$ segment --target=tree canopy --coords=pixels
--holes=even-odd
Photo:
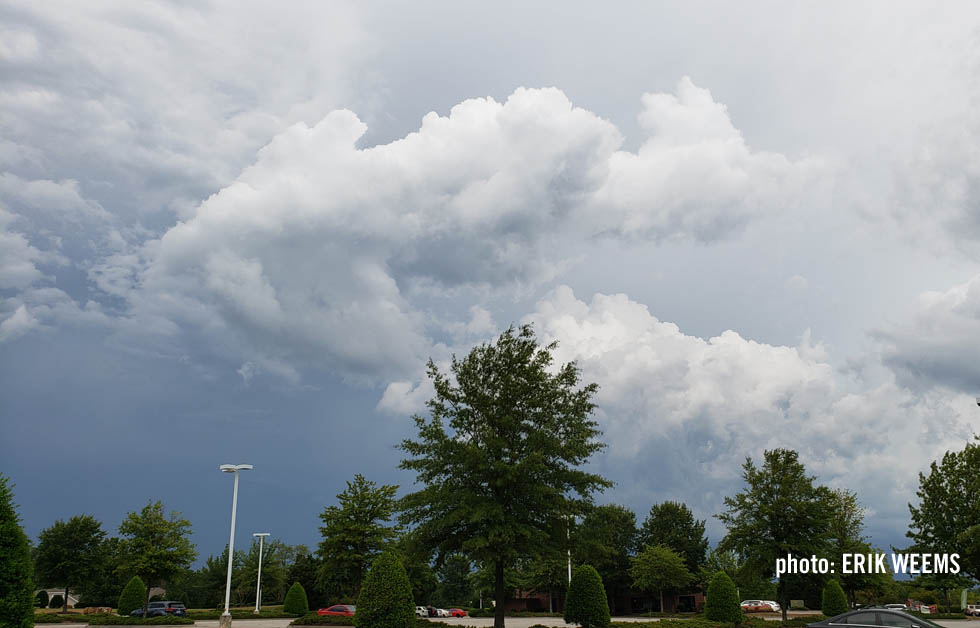
[[[33,568],[28,540],[20,523],[20,519],[13,501],[13,493],[9,479],[0,473],[0,626],[12,628],[32,628],[34,624],[34,591]]]
[[[550,548],[559,552],[564,541],[555,532],[563,519],[586,513],[595,492],[611,485],[606,479],[578,468],[604,447],[595,421],[591,419],[596,384],[580,385],[580,374],[575,362],[555,368],[551,354],[557,343],[540,347],[530,325],[507,329],[494,343],[477,346],[463,359],[452,358],[449,376],[429,360],[428,371],[436,395],[426,403],[431,417],[414,416],[419,439],[402,441],[401,449],[408,454],[400,468],[415,471],[423,488],[402,498],[402,521],[417,526],[416,533],[441,556],[461,551],[476,561],[494,564],[495,627],[504,627],[504,571],[522,557]]]
[[[796,451],[784,449],[765,450],[763,467],[758,468],[749,457],[743,465],[743,479],[747,487],[735,496],[724,498],[726,510],[717,516],[728,527],[728,533],[719,546],[722,550],[734,550],[744,557],[746,565],[754,571],[766,577],[773,577],[777,558],[791,554],[795,556],[825,555],[831,507],[830,491],[823,487],[814,485],[814,478],[807,475]],[[778,590],[784,622],[788,614],[787,583],[798,576],[785,574],[780,578]]]
[[[326,507],[319,517],[323,523],[320,529],[323,538],[319,545],[319,557],[322,563],[318,579],[319,587],[329,594],[356,597],[359,593],[363,579],[372,562],[398,535],[399,529],[391,524],[396,505],[395,495],[398,487],[394,485],[378,485],[357,473],[353,480],[348,482],[345,490],[336,496],[340,504]]]
[[[640,547],[663,545],[672,549],[683,557],[688,569],[696,574],[705,561],[708,548],[708,541],[705,535],[705,520],[697,520],[691,511],[685,504],[672,501],[666,501],[661,504],[656,504],[652,506],[638,533],[638,543]]]
[[[660,611],[664,612],[663,597],[664,591],[681,589],[693,582],[694,576],[687,568],[684,558],[678,553],[662,544],[657,546],[648,546],[634,558],[629,572],[636,587],[642,590],[658,592],[660,597]]]
[[[123,567],[140,577],[147,587],[144,603],[144,613],[149,599],[149,587],[157,585],[168,578],[189,567],[196,557],[194,546],[188,538],[191,532],[191,525],[187,520],[180,517],[180,513],[173,511],[169,516],[165,515],[162,502],[158,501],[145,506],[139,513],[130,512],[120,525],[119,531],[122,536],[123,552]]]
[[[586,515],[580,525],[575,528],[573,543],[573,552],[576,562],[592,565],[601,577],[612,608],[619,592],[629,588],[632,584],[629,573],[631,557],[635,554],[637,537],[636,516],[632,511],[622,506],[611,504],[596,507]]]
[[[63,600],[63,611],[67,612],[67,596],[69,589],[75,589],[89,580],[97,572],[101,558],[100,553],[105,536],[100,522],[88,515],[72,516],[68,521],[58,520],[51,526],[41,531],[36,553],[36,565],[38,580],[50,586],[59,586],[65,589]]]

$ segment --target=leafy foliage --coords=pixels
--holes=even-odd
[[[660,595],[660,610],[663,611],[663,594],[665,590],[674,590],[683,588],[693,581],[694,577],[687,568],[683,557],[672,549],[662,545],[648,546],[634,558],[629,572],[636,587],[648,591],[658,591]]]
[[[718,571],[711,580],[707,590],[704,610],[705,618],[709,620],[739,624],[744,621],[736,588],[734,582],[725,571]]]
[[[46,590],[41,589],[36,595],[35,598],[35,608],[47,608],[49,601],[49,596]]]
[[[611,504],[597,507],[588,513],[575,531],[573,553],[577,563],[592,565],[600,575],[611,601],[616,599],[618,593],[629,588],[632,584],[629,573],[631,557],[635,553],[637,536],[636,517],[632,511],[622,506]]]
[[[190,618],[174,616],[170,615],[147,618],[110,615],[91,615],[88,621],[89,625],[194,625],[194,620]]]
[[[96,550],[91,567],[86,578],[77,585],[80,596],[80,600],[76,607],[87,606],[101,606],[114,607],[123,589],[133,574],[121,567],[123,550],[121,540],[113,537],[103,539]]]
[[[507,329],[494,343],[477,346],[463,359],[452,358],[450,378],[430,360],[427,369],[436,395],[426,403],[431,417],[414,416],[419,440],[404,440],[400,448],[409,455],[400,468],[415,471],[423,489],[402,498],[403,523],[414,524],[424,546],[436,548],[437,557],[462,552],[478,563],[493,564],[497,628],[503,627],[505,595],[504,572],[524,556],[562,551],[566,541],[554,532],[569,517],[586,513],[593,492],[612,485],[600,476],[577,469],[603,448],[596,422],[590,418],[597,386],[592,383],[579,388],[579,370],[573,362],[554,370],[551,352],[557,344],[540,347],[530,326]]]
[[[470,581],[471,565],[469,559],[460,554],[454,554],[446,559],[437,572],[438,584],[435,597],[440,606],[456,606],[468,604],[472,597],[472,589]]]
[[[776,558],[790,554],[797,556],[824,555],[827,548],[827,537],[832,505],[829,489],[813,485],[814,478],[807,475],[796,451],[784,449],[764,451],[764,464],[760,470],[749,457],[743,465],[743,478],[747,486],[744,491],[724,500],[726,511],[716,516],[728,527],[728,533],[719,546],[721,550],[734,550],[746,558],[746,567],[765,577],[773,576]],[[782,607],[783,621],[787,619],[788,597],[787,585],[800,576],[785,575],[779,580],[778,597]]]
[[[564,612],[564,619],[566,623],[576,624],[584,628],[603,628],[610,625],[610,614],[605,592],[601,578],[597,571],[591,565],[583,565],[575,568],[568,590]]]
[[[66,603],[65,598],[60,594],[56,594],[51,597],[48,608],[56,608],[63,607]]]
[[[119,531],[123,537],[123,565],[137,575],[148,585],[156,585],[185,569],[187,569],[196,557],[196,552],[188,537],[191,531],[190,523],[185,519],[180,518],[178,511],[171,512],[169,517],[165,516],[162,502],[158,501],[145,506],[139,513],[130,512],[120,525]]]
[[[302,585],[298,582],[294,582],[287,594],[283,606],[283,612],[291,614],[304,615],[310,610],[306,593]]]
[[[411,587],[407,574],[394,551],[386,551],[376,558],[364,581],[357,603],[357,609],[354,619],[354,625],[358,628],[412,628],[416,625],[415,606],[411,591]]]
[[[146,593],[146,586],[142,579],[138,576],[133,576],[122,591],[117,606],[117,613],[120,615],[128,616],[132,611],[143,607]]]
[[[88,515],[73,516],[66,522],[58,519],[52,526],[41,531],[36,554],[36,566],[38,580],[52,586],[58,586],[68,589],[76,589],[78,585],[90,579],[93,572],[98,565],[98,553],[105,536],[100,522]],[[64,611],[67,611],[67,599],[63,598]]]
[[[705,561],[708,543],[705,533],[705,520],[696,520],[690,509],[684,504],[672,501],[667,501],[652,506],[638,533],[638,547],[663,545],[675,551],[683,557],[689,571],[696,573]]]
[[[287,571],[287,581],[298,582],[303,588],[307,596],[310,608],[318,608],[326,605],[326,601],[320,594],[316,585],[318,572],[320,568],[319,562],[309,551],[305,546],[297,546],[294,560]]]
[[[357,474],[352,481],[347,481],[347,489],[336,496],[341,505],[326,507],[320,517],[323,523],[320,529],[323,539],[319,545],[319,556],[322,564],[318,579],[319,586],[328,593],[335,595],[358,595],[365,574],[372,560],[396,538],[399,530],[396,526],[389,525],[395,510],[395,495],[398,487],[394,485],[378,485]]]
[[[821,608],[823,614],[829,617],[835,616],[847,612],[848,608],[847,600],[844,592],[840,584],[837,580],[831,579],[823,589]]]
[[[8,478],[0,473],[0,626],[7,628],[30,628],[33,624],[34,589],[33,568],[28,540],[20,523],[20,519],[13,502],[13,492]]]

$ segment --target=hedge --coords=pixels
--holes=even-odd
[[[737,624],[744,623],[744,618],[741,609],[736,588],[731,578],[723,571],[718,571],[712,578],[707,589],[704,611],[705,618],[710,621],[727,622]]]
[[[824,615],[831,617],[844,613],[848,611],[848,604],[845,593],[837,580],[831,579],[824,588],[822,594],[821,610]]]
[[[301,616],[309,612],[309,608],[308,599],[305,590],[299,582],[294,582],[286,594],[283,606],[283,612]]]
[[[135,617],[111,615],[91,615],[88,621],[89,625],[193,625],[195,620],[189,617],[167,616],[163,616],[148,618]]]
[[[122,591],[117,606],[117,613],[122,616],[125,615],[130,615],[132,611],[143,607],[147,590],[145,584],[139,576],[133,576]]]
[[[34,624],[41,624],[74,623],[89,623],[91,615],[69,614],[43,613],[36,613],[34,619]]]
[[[562,613],[543,611],[509,611],[505,611],[505,616],[510,617],[563,617]],[[469,617],[494,617],[494,609],[477,609],[467,610]]]
[[[610,625],[610,615],[608,603],[601,578],[596,570],[591,565],[582,565],[575,570],[568,588],[564,617],[565,622],[578,625],[584,628],[604,628]]]
[[[342,626],[354,626],[354,618],[341,616],[318,616],[315,611],[296,619],[289,624],[299,626],[305,625]],[[438,622],[433,622],[425,618],[421,618],[416,616],[413,628],[430,628]],[[466,627],[455,626],[455,628],[464,628]]]
[[[362,584],[356,606],[354,625],[358,628],[412,628],[416,625],[415,604],[408,575],[395,553],[389,550],[384,552],[376,558]]]

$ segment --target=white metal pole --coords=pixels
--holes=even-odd
[[[260,612],[261,598],[261,574],[263,550],[264,535],[259,535],[260,543],[260,547],[258,569],[258,576],[255,613],[257,614]]]
[[[566,527],[566,532],[568,543],[568,561],[567,565],[568,575],[568,582],[570,586],[572,576],[571,553],[570,548],[570,520],[569,520]]]
[[[237,468],[234,472],[234,482],[231,527],[228,555],[228,564],[225,597],[225,607],[223,615],[230,616],[229,606],[230,598],[230,591],[234,553],[235,524],[237,505],[237,498],[239,474]]]

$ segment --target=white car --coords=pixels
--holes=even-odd
[[[428,613],[425,607],[423,606],[416,606],[415,609],[415,614],[419,617],[426,618],[428,617]]]
[[[781,612],[781,608],[779,604],[777,602],[769,600],[766,600],[762,601],[766,604],[769,604],[772,609],[773,612]]]
[[[439,608],[436,609],[437,617],[450,617],[451,615],[449,611],[445,609]]]

